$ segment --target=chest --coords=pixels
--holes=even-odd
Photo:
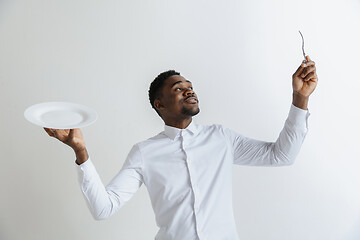
[[[211,183],[218,180],[218,178],[227,177],[231,175],[232,163],[232,152],[224,138],[218,134],[211,133],[200,136],[193,137],[189,135],[176,138],[175,140],[167,139],[158,142],[147,148],[143,154],[144,162],[144,173],[145,183],[154,194],[167,194],[173,196],[179,196],[184,193],[188,189],[196,186],[203,189],[208,188]]]

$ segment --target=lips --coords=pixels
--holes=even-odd
[[[196,97],[187,97],[185,100],[185,102],[194,104],[197,103],[198,103],[198,101]]]

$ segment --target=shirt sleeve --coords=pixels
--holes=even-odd
[[[275,166],[292,165],[299,152],[308,130],[308,118],[310,114],[309,111],[298,108],[291,104],[291,107],[283,128],[275,142],[266,142],[245,137],[231,130],[226,129],[226,135],[230,142],[231,148],[232,146],[234,158],[233,163],[240,165],[263,166]]]
[[[134,146],[128,155],[126,160],[122,168],[106,187],[103,184],[90,158],[85,162],[77,167],[78,169],[78,178],[82,192],[87,202],[88,207],[93,216],[97,220],[107,219],[126,203],[137,191],[143,183],[142,170],[142,161],[141,154],[137,145]]]

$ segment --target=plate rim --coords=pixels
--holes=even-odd
[[[57,129],[69,129],[82,128],[90,125],[94,123],[98,118],[98,114],[96,110],[85,105],[77,103],[64,101],[50,101],[46,102],[43,102],[34,104],[30,106],[25,109],[24,114],[25,119],[33,124],[46,128]],[[60,105],[58,104],[66,106],[75,106],[85,111],[92,119],[83,123],[81,121],[80,123],[64,127],[63,126],[59,126],[43,123],[38,122],[40,121],[34,121],[34,119],[31,115],[31,111],[42,105]]]

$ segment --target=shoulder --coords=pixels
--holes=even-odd
[[[220,135],[232,141],[235,139],[244,137],[243,136],[243,135],[221,124],[214,124],[207,126],[203,126],[203,132],[205,133],[209,133],[213,135],[217,135],[220,136]]]
[[[200,132],[206,133],[207,132],[223,132],[225,128],[222,124],[218,124],[206,125],[197,124],[197,126]]]
[[[163,141],[162,140],[162,139],[166,139],[166,135],[162,132],[160,132],[160,133],[154,136],[142,141],[135,143],[132,147],[129,153],[128,152],[127,160],[124,167],[127,167],[128,165],[135,166],[141,166],[143,161],[143,157],[146,156],[149,151],[154,149],[154,144],[156,144]]]
[[[154,136],[139,142],[135,143],[133,146],[132,151],[145,152],[149,149],[154,149],[154,146],[155,148],[157,144],[160,144],[168,139],[164,133],[163,131]]]
[[[164,131],[161,132],[154,136],[144,140],[136,143],[135,145],[136,145],[140,148],[146,145],[148,145],[156,142],[161,141],[161,140],[166,138],[166,134],[165,136]]]

